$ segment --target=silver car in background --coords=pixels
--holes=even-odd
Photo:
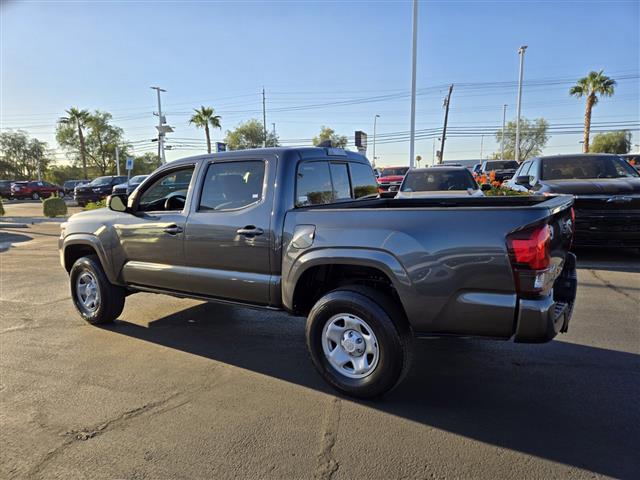
[[[409,170],[405,177],[395,198],[398,199],[407,198],[452,197],[484,196],[482,189],[477,183],[468,169],[462,166],[432,166],[434,167],[421,168]]]

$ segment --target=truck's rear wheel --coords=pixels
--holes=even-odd
[[[115,286],[108,281],[97,256],[89,255],[78,259],[74,264],[70,272],[70,282],[72,299],[76,308],[85,321],[92,324],[101,324],[111,322],[119,316],[124,308],[125,290],[121,287]]]
[[[315,367],[327,382],[340,391],[348,395],[361,398],[369,398],[381,395],[389,391],[397,385],[409,368],[411,353],[411,333],[402,312],[394,302],[382,293],[370,288],[355,286],[332,291],[321,298],[312,309],[307,320],[306,333],[308,349]]]

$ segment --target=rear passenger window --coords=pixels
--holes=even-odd
[[[351,199],[351,191],[348,170],[347,164],[343,163],[331,163],[330,165],[334,196],[332,200],[347,200]]]
[[[265,167],[263,161],[243,161],[239,162],[226,162],[210,164],[207,170],[199,207],[199,211],[217,211],[243,208],[260,201],[263,188]]]
[[[350,165],[352,186],[354,195],[354,198],[358,198],[369,195],[377,194],[378,192],[377,184],[372,168],[365,164],[351,163]]]
[[[299,165],[297,174],[296,197],[295,203],[297,207],[329,203],[332,201],[332,189],[331,176],[329,170],[329,164],[326,162],[304,162]]]

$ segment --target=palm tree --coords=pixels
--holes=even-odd
[[[616,81],[603,74],[603,70],[598,72],[592,70],[586,77],[579,79],[575,85],[570,90],[570,95],[579,98],[586,97],[585,119],[584,128],[584,153],[589,153],[589,137],[590,133],[592,109],[598,102],[598,95],[602,97],[608,97],[614,95]]]
[[[194,113],[188,122],[199,128],[204,128],[206,137],[207,146],[207,150],[210,155],[211,151],[211,146],[209,126],[221,129],[221,122],[220,124],[221,117],[215,114],[215,110],[211,107],[200,106],[200,109],[194,109]]]
[[[80,151],[83,168],[84,179],[88,179],[87,165],[86,160],[85,142],[83,130],[90,120],[91,116],[88,110],[81,110],[76,107],[72,107],[65,112],[68,116],[59,118],[59,123],[65,125],[71,125],[77,128],[80,146]]]

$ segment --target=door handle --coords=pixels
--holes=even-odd
[[[175,225],[171,225],[164,228],[163,229],[164,232],[171,235],[175,235],[183,232],[183,228],[179,226]]]
[[[250,225],[243,228],[238,229],[236,233],[239,235],[242,235],[247,237],[251,237],[261,235],[264,233],[264,229],[258,228],[252,225]]]

